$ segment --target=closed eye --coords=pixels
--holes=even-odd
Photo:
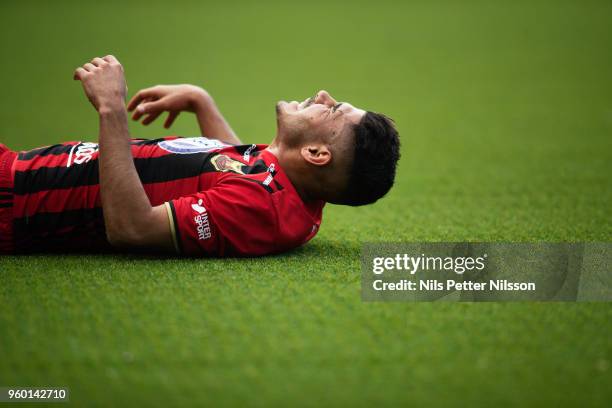
[[[339,103],[337,104],[332,108],[332,112],[335,112],[342,104],[343,103]]]

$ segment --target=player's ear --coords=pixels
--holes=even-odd
[[[300,152],[302,157],[309,163],[318,166],[323,166],[329,164],[331,160],[332,156],[331,152],[327,146],[322,144],[312,144],[310,145],[303,146]]]

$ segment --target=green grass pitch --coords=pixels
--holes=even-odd
[[[612,237],[612,3],[607,1],[431,2],[113,2],[105,3],[23,1],[0,3],[1,96],[0,101],[0,141],[18,150],[66,140],[96,141],[98,119],[71,75],[75,67],[95,56],[114,53],[125,66],[130,96],[139,89],[159,83],[196,83],[207,88],[244,142],[266,143],[275,135],[274,104],[278,99],[304,99],[321,88],[356,105],[386,113],[395,119],[404,142],[396,187],[378,204],[358,209],[327,206],[321,232],[311,243],[288,254],[257,259],[189,260],[131,256],[84,255],[0,257],[0,386],[69,386],[74,405],[167,406],[171,405],[336,406],[410,405],[415,406],[609,406],[612,395],[612,307],[604,303],[383,304],[360,301],[360,246],[364,241],[610,241]],[[194,116],[182,114],[170,132],[155,123],[147,127],[131,123],[133,137],[199,134]]]

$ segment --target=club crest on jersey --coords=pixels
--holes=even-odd
[[[244,174],[242,167],[244,164],[237,160],[233,159],[226,155],[219,154],[215,156],[211,159],[211,162],[217,171],[226,172],[232,172],[240,174]]]
[[[170,140],[165,140],[158,143],[159,147],[169,152],[177,154],[187,154],[204,153],[216,151],[228,145],[217,140],[210,139],[203,137],[192,137],[190,138],[181,138]]]

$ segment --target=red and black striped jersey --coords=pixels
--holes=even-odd
[[[199,137],[191,138],[168,137],[154,140],[133,139],[131,145],[135,166],[152,206],[166,205],[176,249],[180,254],[193,255],[241,256],[275,253],[299,246],[311,239],[319,230],[324,202],[304,203],[279,165],[275,156],[266,149],[267,145],[227,145],[216,140]],[[13,226],[14,248],[17,252],[95,250],[107,248],[100,194],[98,164],[98,144],[75,141],[19,152],[12,166],[13,188]]]

